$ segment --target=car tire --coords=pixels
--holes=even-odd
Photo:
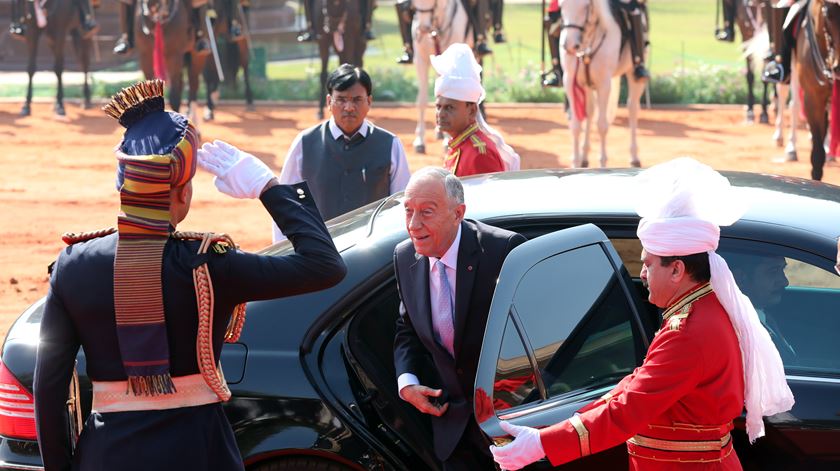
[[[303,456],[305,457],[289,457],[258,464],[249,471],[295,471],[299,470],[308,471],[352,471],[352,469],[339,463],[323,459]]]

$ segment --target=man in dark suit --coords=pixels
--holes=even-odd
[[[521,235],[464,218],[465,209],[463,188],[457,177],[442,168],[425,168],[412,175],[405,192],[406,225],[411,238],[395,248],[395,267],[402,304],[396,332],[394,356],[400,397],[422,412],[431,415],[435,451],[445,470],[493,469],[494,465],[488,453],[488,442],[479,429],[473,414],[473,392],[476,370],[490,304],[503,261],[510,251],[526,239]],[[430,357],[438,377],[419,377]],[[439,384],[440,390],[431,387]]]

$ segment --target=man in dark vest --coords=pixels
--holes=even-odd
[[[327,103],[332,115],[330,119],[303,131],[293,140],[278,180],[284,184],[307,181],[325,221],[404,189],[410,176],[409,168],[402,144],[394,134],[372,124],[366,120],[372,101],[372,82],[370,77],[363,69],[347,64],[341,64],[327,79]],[[278,228],[274,225],[274,241],[280,239],[282,235]]]

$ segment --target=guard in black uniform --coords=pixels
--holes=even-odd
[[[38,438],[46,470],[244,470],[241,457],[221,403],[231,397],[217,362],[224,340],[234,340],[243,326],[245,301],[293,295],[327,288],[341,281],[346,271],[305,183],[281,186],[267,167],[254,157],[229,146],[206,144],[199,151],[197,131],[182,114],[163,111],[163,81],[148,81],[121,91],[104,109],[128,128],[117,151],[121,207],[117,228],[89,235],[65,236],[69,246],[61,252],[53,269],[41,328],[34,382],[34,392]],[[216,186],[224,193],[240,198],[257,196],[294,246],[295,253],[287,256],[258,255],[239,251],[226,235],[173,232],[189,210],[196,164],[216,175]],[[93,384],[93,406],[74,451],[68,436],[66,405],[74,361],[80,346],[85,350],[88,374]]]

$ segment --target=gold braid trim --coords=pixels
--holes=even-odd
[[[138,83],[129,87],[124,88],[118,93],[112,97],[111,101],[101,108],[105,113],[119,121],[125,112],[130,109],[143,103],[145,100],[157,97],[163,98],[164,86],[164,81],[157,79],[153,79]]]
[[[109,227],[99,230],[79,233],[71,232],[67,232],[62,235],[62,239],[67,245],[71,245],[77,243],[112,234],[118,231],[116,227]]]
[[[227,401],[232,396],[224,377],[221,366],[214,357],[212,332],[214,312],[214,298],[212,282],[207,264],[203,263],[194,269],[193,277],[198,308],[198,325],[196,345],[197,362],[202,376],[207,384],[222,401]],[[171,237],[183,240],[202,240],[197,254],[205,254],[213,244],[218,243],[236,247],[231,238],[225,234],[190,232],[174,232]],[[241,333],[245,318],[245,304],[240,304],[235,307],[225,335],[225,341],[229,343],[236,342]]]

